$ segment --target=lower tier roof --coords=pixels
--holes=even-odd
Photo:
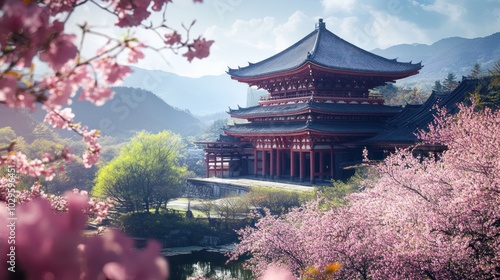
[[[280,122],[239,124],[225,128],[225,133],[229,135],[240,136],[286,135],[299,134],[304,134],[308,132],[327,134],[344,135],[373,135],[382,130],[384,128],[380,124],[372,123],[333,122],[308,121],[301,122]]]
[[[391,106],[375,104],[356,104],[334,103],[306,102],[304,103],[297,103],[280,105],[260,106],[256,106],[234,110],[230,110],[230,116],[238,118],[247,118],[279,116],[295,115],[296,114],[306,113],[310,111],[324,113],[332,115],[385,115],[391,116],[395,115],[401,111],[403,107],[397,106]]]

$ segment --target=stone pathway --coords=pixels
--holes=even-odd
[[[197,178],[194,180],[211,183],[215,183],[253,188],[253,187],[278,189],[291,191],[308,192],[313,191],[314,187],[311,185],[299,184],[295,184],[290,182],[282,181],[267,181],[255,179],[245,178],[217,178],[214,177],[210,178]],[[324,182],[323,185],[331,184],[328,182]]]

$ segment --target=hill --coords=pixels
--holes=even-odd
[[[480,64],[483,70],[489,69],[496,60],[500,59],[500,32],[488,36],[471,39],[457,37],[447,38],[438,41],[431,45],[419,44],[405,44],[393,46],[386,49],[378,49],[372,50],[373,53],[391,59],[398,58],[398,61],[407,62],[411,61],[416,62],[422,61],[423,67],[420,74],[398,81],[398,84],[420,85],[425,84],[433,85],[435,80],[442,80],[450,72],[454,73],[458,79],[469,74],[472,67],[476,62]]]
[[[184,136],[196,134],[202,126],[201,122],[188,112],[177,109],[167,103],[156,95],[149,91],[141,89],[124,87],[116,87],[112,89],[117,93],[114,98],[103,105],[104,106],[97,107],[89,102],[74,102],[73,111],[77,117],[77,121],[96,128],[101,129],[103,133],[107,135],[118,136],[129,135],[136,131],[144,130],[155,133],[164,130],[170,130]]]
[[[74,122],[80,122],[92,129],[100,129],[103,135],[119,137],[129,137],[137,131],[144,130],[155,133],[164,130],[170,130],[183,136],[196,135],[204,125],[200,121],[188,112],[176,109],[151,92],[146,90],[123,87],[114,87],[116,94],[114,98],[106,103],[102,106],[96,106],[86,101],[76,101],[72,103],[71,107],[76,116]],[[38,124],[43,121],[45,114],[43,110],[38,110],[32,114],[23,110],[15,110],[8,108],[3,108],[0,111],[0,127],[11,126],[18,135],[30,138],[34,128]],[[73,133],[59,130],[54,130],[64,137],[70,137],[75,135]]]
[[[126,78],[123,84],[125,86],[145,89],[153,92],[169,104],[175,107],[188,110],[195,115],[207,115],[227,111],[228,106],[236,109],[237,105],[245,106],[246,94],[248,86],[233,80],[226,74],[215,76],[205,76],[198,78],[183,77],[172,73],[155,70],[146,70],[132,66],[133,72],[130,76]]]

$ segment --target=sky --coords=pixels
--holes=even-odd
[[[159,58],[157,53],[148,53],[146,58],[137,65],[142,68],[176,73],[182,76],[195,77],[224,74],[228,67],[248,66],[248,62],[256,63],[283,50],[313,31],[319,18],[323,18],[327,29],[349,42],[369,51],[378,48],[385,48],[399,44],[431,44],[443,38],[454,37],[474,38],[487,36],[500,31],[500,0],[205,0],[203,4],[195,3],[190,0],[174,0],[167,8],[167,23],[174,28],[181,28],[181,23],[187,25],[196,20],[191,32],[192,36],[202,35],[208,39],[214,40],[210,56],[202,60],[195,59],[190,63],[182,56],[167,52]],[[105,15],[90,9],[74,18],[75,22],[92,19],[92,23],[107,26],[112,25]],[[142,40],[153,45],[157,43],[155,38],[141,32],[136,35]],[[108,32],[116,32],[110,26]]]

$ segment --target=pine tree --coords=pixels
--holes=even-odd
[[[494,76],[498,76],[496,77],[500,76],[500,59],[496,61],[491,69],[489,69],[488,73],[490,74],[488,75]]]
[[[450,91],[454,90],[458,85],[458,83],[456,79],[456,75],[454,73],[450,72],[444,80],[443,83],[444,89]]]
[[[468,77],[471,78],[481,78],[479,77],[483,76],[482,70],[480,64],[476,62],[472,68],[470,73]]]
[[[433,88],[434,91],[442,91],[444,90],[443,86],[439,80],[436,80],[434,85]]]

